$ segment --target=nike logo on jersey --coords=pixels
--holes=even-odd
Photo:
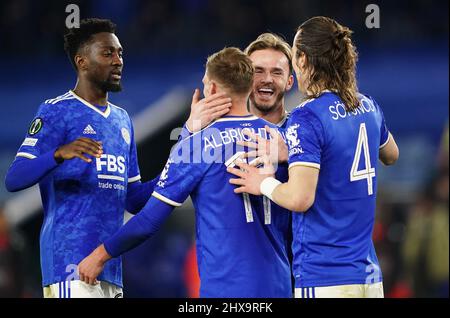
[[[92,127],[91,125],[87,125],[85,129],[83,130],[83,134],[96,134],[96,132]]]

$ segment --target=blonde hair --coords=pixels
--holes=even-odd
[[[298,29],[298,34],[294,44],[297,50],[295,60],[297,61],[302,51],[306,56],[306,66],[309,72],[309,80],[306,89],[308,98],[317,98],[325,88],[337,93],[344,103],[347,111],[351,111],[355,109],[359,106],[359,101],[357,97],[358,91],[356,79],[356,63],[358,59],[358,55],[351,39],[352,31],[348,28],[341,25],[333,19],[325,17],[314,17],[303,23]]]
[[[208,57],[206,65],[206,71],[209,77],[216,80],[232,93],[239,95],[241,95],[249,93],[253,84],[254,69],[251,61],[248,56],[239,49],[234,47],[228,47]]]
[[[277,35],[272,33],[263,33],[254,41],[248,45],[244,52],[249,56],[256,51],[267,49],[271,49],[282,52],[288,60],[290,75],[293,71],[292,64],[292,56],[291,47],[284,39]]]

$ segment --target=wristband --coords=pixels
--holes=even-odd
[[[262,194],[266,196],[271,200],[273,201],[272,194],[276,187],[282,183],[276,179],[272,177],[268,177],[264,179],[260,186],[260,190]]]

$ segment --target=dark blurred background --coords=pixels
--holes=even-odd
[[[200,86],[206,56],[226,46],[237,46],[243,49],[261,33],[269,31],[283,35],[290,44],[298,25],[312,16],[323,15],[331,17],[354,30],[354,39],[359,51],[358,80],[360,91],[374,96],[383,109],[390,129],[398,141],[401,153],[397,166],[387,168],[381,167],[379,177],[377,221],[374,230],[374,238],[384,277],[386,297],[448,297],[449,241],[448,200],[449,190],[448,167],[448,0],[344,1],[310,0],[247,1],[227,0],[129,0],[63,1],[1,0],[0,5],[0,119],[0,174],[3,178],[39,105],[43,100],[55,97],[74,87],[76,76],[63,50],[63,36],[67,4],[74,3],[80,6],[81,18],[92,17],[111,18],[117,25],[119,38],[124,48],[124,92],[110,95],[111,101],[128,110],[135,123],[142,180],[150,180],[161,170],[176,138],[176,130],[187,118],[192,90]],[[192,206],[189,202],[176,210],[161,231],[151,240],[124,256],[125,297],[194,297],[198,281],[195,276],[195,254],[192,248],[194,224]],[[42,297],[38,240],[42,217],[40,199],[36,188],[16,194],[7,193],[2,182],[0,186],[0,255],[0,297]],[[379,29],[366,28],[366,5],[376,3],[381,12]],[[290,109],[300,102],[295,87],[287,97],[287,105]]]

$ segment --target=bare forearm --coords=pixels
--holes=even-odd
[[[314,168],[297,166],[290,169],[288,182],[282,184],[276,185],[274,181],[266,180],[261,184],[261,192],[266,195],[277,204],[293,212],[306,212],[311,207],[314,202],[319,170]]]
[[[111,255],[109,255],[105,248],[104,244],[102,244],[96,248],[93,252],[92,254],[97,260],[103,264],[105,263],[112,258]]]
[[[291,211],[296,212],[304,212],[311,206],[310,202],[314,199],[307,196],[307,191],[301,187],[294,186],[292,182],[288,182],[280,185],[276,187],[272,195],[274,202],[279,205]]]

